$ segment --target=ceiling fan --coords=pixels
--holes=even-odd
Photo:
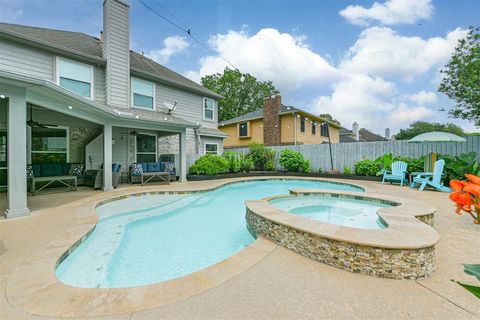
[[[30,114],[30,119],[26,122],[28,126],[32,127],[33,128],[43,128],[54,127],[58,127],[58,125],[50,124],[43,124],[33,120],[33,108],[31,107],[29,108]]]

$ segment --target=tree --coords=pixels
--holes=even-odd
[[[449,113],[456,118],[466,119],[472,121],[476,126],[480,126],[480,32],[480,28],[470,27],[466,37],[458,41],[458,44],[449,62],[441,72],[444,76],[439,88],[439,91],[445,94],[456,102],[455,106]]]
[[[233,70],[226,67],[222,75],[219,73],[203,77],[201,80],[202,85],[224,97],[218,102],[219,121],[225,121],[258,109],[263,107],[263,99],[279,93],[274,86],[271,81],[259,81],[250,74],[244,74],[237,70]]]
[[[464,136],[465,134],[462,128],[452,123],[441,124],[439,123],[433,123],[421,121],[418,121],[410,124],[409,128],[405,129],[401,129],[399,133],[395,137],[396,140],[407,140],[412,138],[420,134],[433,131],[439,131],[452,133],[460,136]]]
[[[340,121],[339,121],[335,119],[328,113],[323,113],[325,114],[320,114],[319,117],[334,123],[338,124],[339,126],[341,125]]]

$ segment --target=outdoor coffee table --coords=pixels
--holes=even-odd
[[[53,176],[37,177],[33,177],[32,180],[32,184],[31,191],[32,195],[35,195],[42,190],[48,186],[55,182],[59,182],[69,188],[73,191],[77,191],[77,176],[67,175],[63,175],[65,176]],[[45,182],[45,181],[49,182],[42,186],[38,189],[36,189],[36,183],[39,182]]]
[[[142,186],[150,181],[152,178],[157,177],[164,181],[166,184],[170,184],[170,176],[169,172],[144,172],[141,176],[141,182]],[[147,177],[146,181],[145,179],[144,181],[144,177]]]

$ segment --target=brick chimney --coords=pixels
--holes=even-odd
[[[352,125],[352,131],[354,135],[354,139],[357,141],[361,140],[360,139],[359,134],[359,124],[356,122],[355,121]]]
[[[280,112],[282,104],[280,95],[264,98],[263,124],[263,128],[264,144],[268,146],[280,145],[281,143],[280,136],[281,128],[279,112]]]
[[[129,27],[129,6],[125,0],[104,0],[103,7],[103,21],[102,44],[102,53],[107,62],[105,72],[107,104],[116,107],[129,108],[130,102],[129,96],[130,72],[130,50]]]

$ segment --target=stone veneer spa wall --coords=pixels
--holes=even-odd
[[[378,213],[381,219],[387,224],[387,228],[382,230],[365,230],[330,224],[290,214],[272,207],[267,201],[280,197],[271,197],[257,201],[247,201],[246,219],[249,230],[254,237],[262,236],[276,243],[308,258],[342,269],[356,273],[386,278],[399,279],[420,279],[429,277],[436,268],[435,255],[435,245],[439,239],[437,232],[430,227],[433,222],[434,208],[415,201],[397,198],[390,200],[398,203],[396,207],[380,209]],[[307,190],[295,190],[294,194],[310,195],[309,194],[383,201],[389,201],[389,199],[375,195],[365,194],[361,196],[346,192],[334,192]]]

